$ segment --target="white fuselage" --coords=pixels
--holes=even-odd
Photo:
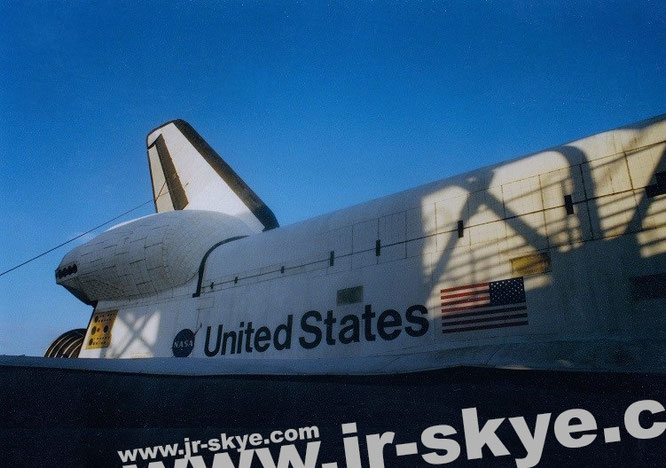
[[[430,184],[293,225],[255,234],[234,217],[206,211],[187,210],[157,214],[114,228],[66,255],[60,269],[76,264],[78,270],[57,280],[96,306],[80,358],[133,358],[187,356],[181,364],[198,357],[208,371],[230,360],[245,360],[251,374],[254,361],[274,360],[299,372],[343,371],[345,361],[370,373],[396,370],[390,364],[396,359],[404,371],[463,364],[552,368],[666,369],[666,196],[646,189],[666,167],[666,120],[659,118],[643,124],[600,134],[553,149]],[[92,340],[96,316],[110,324],[101,340]]]

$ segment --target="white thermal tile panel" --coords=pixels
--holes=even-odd
[[[365,266],[377,264],[377,257],[375,252],[376,242],[378,239],[378,219],[358,223],[353,225],[353,239],[352,243],[353,247],[352,266],[353,269],[360,268]]]
[[[655,172],[661,172],[666,171],[666,144],[662,143],[657,145],[646,148],[638,151],[627,153],[626,156],[633,188],[638,189],[652,184],[656,182],[654,176]]]
[[[629,128],[618,129],[613,132],[615,136],[616,146],[619,151],[631,151],[638,148],[645,147],[662,142],[666,139],[666,118],[659,116],[659,117],[642,122],[641,125],[633,125]]]
[[[584,156],[588,161],[606,157],[618,153],[620,150],[616,148],[614,132],[612,131],[602,133],[593,135],[576,141],[567,145],[573,147],[582,152]]]
[[[377,260],[381,263],[405,258],[406,254],[406,216],[405,212],[404,211],[379,218],[379,238],[382,244],[381,255]]]
[[[548,239],[546,233],[545,221],[543,211],[536,212],[507,220],[505,224],[506,228],[506,241],[504,245],[506,251],[528,251],[544,249],[548,247]]]
[[[581,203],[574,206],[574,214],[567,216],[566,209],[562,206],[545,210],[546,229],[550,245],[554,246],[569,245],[591,239],[592,233],[586,203]]]
[[[436,226],[435,203],[428,203],[420,207],[411,209],[406,212],[406,217],[407,257],[417,256],[434,251],[436,247],[436,242],[435,238]]]
[[[511,216],[522,215],[542,210],[543,206],[539,181],[539,177],[537,176],[505,184],[502,187],[503,198],[505,209],[505,214],[507,217]]]
[[[588,202],[588,206],[592,223],[592,227],[595,238],[612,237],[635,231],[640,228],[639,217],[634,217],[637,209],[636,200],[632,191],[624,193],[605,196],[592,201]],[[633,224],[629,224],[633,219]]]
[[[443,200],[436,203],[436,218],[437,232],[441,232],[457,230],[457,221],[462,220],[466,226],[469,221],[469,215],[468,210],[467,195]]]
[[[582,165],[582,169],[585,186],[588,198],[596,197],[613,194],[631,189],[631,184],[627,167],[627,162],[623,154],[619,154],[604,158],[590,161]]]
[[[482,191],[471,193],[468,200],[469,220],[469,225],[472,226],[500,220],[504,218],[504,209],[501,192],[501,186],[492,191]]]
[[[638,200],[640,223],[642,229],[653,229],[657,228],[663,230],[666,226],[666,194],[648,198],[644,190],[638,190],[633,193],[637,201]]]
[[[560,206],[564,206],[564,195],[571,195],[574,203],[585,200],[585,194],[580,166],[569,167],[539,175],[543,200],[544,208],[548,209]]]
[[[480,244],[488,242],[494,242],[502,240],[506,237],[506,229],[504,221],[497,221],[469,227],[465,229],[465,236],[469,235],[471,245]]]

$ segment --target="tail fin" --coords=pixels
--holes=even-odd
[[[242,219],[249,227],[258,232],[280,227],[274,214],[231,168],[188,123],[182,120],[174,120],[163,125],[152,131],[147,137],[148,157],[152,182],[153,195],[157,212],[187,209],[198,209],[222,212]]]

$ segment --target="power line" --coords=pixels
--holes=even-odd
[[[150,203],[154,202],[153,198],[139,205],[100,224],[74,237],[31,258],[0,273],[0,277],[23,266],[43,256],[68,244],[100,228],[142,207]]]

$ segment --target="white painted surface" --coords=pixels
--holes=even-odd
[[[81,258],[85,267],[66,284],[100,291],[98,310],[119,310],[109,349],[82,350],[81,357],[160,357],[171,372],[218,373],[240,372],[365,373],[400,372],[464,364],[539,368],[664,370],[666,331],[666,298],[641,299],[631,293],[631,283],[639,276],[666,273],[666,194],[647,199],[644,187],[655,183],[654,173],[665,168],[666,118],[662,116],[639,124],[593,136],[552,149],[454,177],[295,224],[244,238],[214,249],[205,265],[201,295],[196,298],[197,269],[205,251],[221,239],[241,231],[242,222],[228,216],[196,221],[194,233],[174,226],[185,226],[183,219],[198,220],[198,210],[169,212],[146,219],[152,220],[168,214],[172,231],[177,234],[169,244],[162,242],[162,264],[158,251],[144,242],[139,250],[128,247],[126,256],[143,259],[161,274],[146,272],[153,291],[135,291],[143,271],[121,274],[134,264],[103,253],[107,243],[119,246],[120,233],[104,238],[105,234],[67,255],[61,265]],[[522,276],[511,266],[511,259],[538,252],[550,254],[550,270],[523,276],[529,324],[442,334],[440,290]],[[206,357],[206,333],[211,351],[221,324],[224,332],[244,330],[251,321],[256,339],[258,329],[265,326],[272,334],[291,323],[290,347],[278,350],[273,341],[265,351],[257,351],[254,342],[231,353],[230,338],[224,354]],[[171,359],[174,335],[186,328],[197,332],[190,358]],[[378,337],[379,315],[394,309],[402,323],[384,329],[401,331],[394,340]],[[427,331],[420,336],[409,335],[423,323],[408,321],[407,312],[415,304],[426,307]],[[363,302],[338,306],[337,290],[363,286]],[[303,321],[312,310],[324,317],[332,310],[334,344],[326,343],[327,328],[323,322]],[[358,341],[341,343],[342,323],[361,323]],[[123,292],[112,296],[93,281],[108,271],[116,271],[110,284]],[[315,339],[302,325],[317,324],[322,334],[321,343],[310,349],[299,341]],[[363,315],[368,304],[376,315],[370,322],[374,339],[367,338]],[[563,196],[572,195],[575,213],[567,216]],[[179,173],[182,181],[195,174],[196,161]],[[457,220],[464,221],[463,238],[458,238]],[[460,320],[492,319],[480,313]],[[376,240],[381,240],[380,256],[375,253]]]
[[[221,213],[206,211],[172,211],[146,217],[118,226],[99,235],[92,240],[74,249],[63,258],[58,269],[77,264],[77,272],[58,279],[58,283],[83,293],[92,301],[143,297],[180,286],[191,280],[197,272],[203,255],[213,244],[232,237],[252,234],[251,230],[240,220]]]
[[[223,181],[215,171],[201,156],[194,147],[172,122],[151,133],[148,138],[149,146],[160,134],[164,139],[169,151],[170,156],[188,200],[187,210],[201,210],[216,211],[236,217],[244,222],[255,232],[262,232],[264,227],[232,189]],[[149,151],[154,192],[156,197],[164,192],[165,188],[164,177],[155,147],[151,147]],[[168,196],[162,196],[157,201],[158,212],[174,210],[173,205]]]

